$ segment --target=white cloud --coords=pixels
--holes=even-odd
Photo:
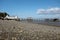
[[[48,9],[38,9],[37,12],[38,14],[43,13],[60,13],[60,8],[50,8]]]

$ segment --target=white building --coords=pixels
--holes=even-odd
[[[18,20],[20,19],[16,16],[8,16],[8,15],[3,19],[14,20]]]

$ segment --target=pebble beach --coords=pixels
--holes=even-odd
[[[19,33],[17,37],[16,36],[16,40],[60,40],[60,27],[58,26],[52,26],[39,24],[31,23],[27,22],[23,22],[12,20],[0,20],[0,33],[3,32],[14,32]],[[7,36],[6,40],[9,40]],[[3,37],[0,36],[2,39]],[[12,36],[12,33],[11,34]],[[3,35],[3,34],[2,33],[2,35]],[[16,35],[16,34],[15,33],[15,35]]]

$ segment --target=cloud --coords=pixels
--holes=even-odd
[[[50,8],[48,9],[38,9],[37,12],[38,14],[42,14],[43,12],[43,14],[48,13],[55,13],[53,14],[58,13],[60,13],[60,8]]]

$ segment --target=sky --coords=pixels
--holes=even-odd
[[[6,12],[11,16],[18,16],[20,18],[25,18],[29,17],[36,18],[60,18],[60,0],[0,0],[0,12]]]

